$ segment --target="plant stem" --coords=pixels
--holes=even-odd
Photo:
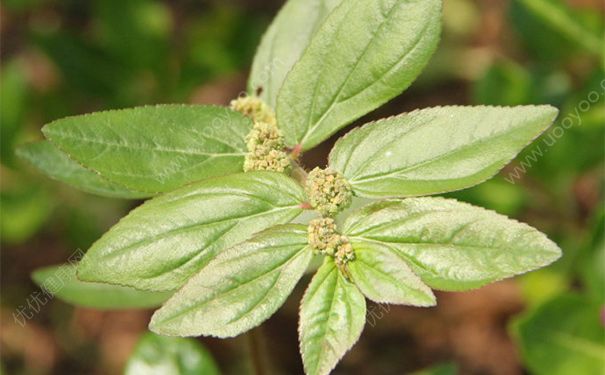
[[[266,357],[263,349],[264,341],[262,336],[261,327],[254,328],[245,334],[248,348],[249,357],[254,375],[268,375],[266,363]]]

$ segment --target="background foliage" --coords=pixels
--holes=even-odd
[[[602,366],[603,324],[599,317],[605,298],[604,276],[605,252],[603,195],[605,134],[605,64],[602,47],[604,6],[597,0],[526,0],[494,1],[449,0],[445,2],[443,39],[428,68],[406,93],[359,123],[422,107],[453,104],[552,104],[562,110],[557,123],[493,180],[451,196],[515,217],[549,234],[563,249],[564,257],[550,268],[473,292],[439,294],[440,306],[430,310],[369,304],[366,315],[368,324],[364,338],[338,367],[345,373],[402,373],[444,362],[456,364],[441,366],[434,371],[452,371],[453,366],[470,373],[520,373],[524,368],[536,374],[566,374],[570,362],[589,375]],[[111,312],[72,307],[58,300],[48,301],[22,326],[12,318],[15,311],[28,303],[39,289],[29,276],[35,269],[63,262],[79,249],[85,249],[132,206],[124,201],[94,197],[46,179],[14,156],[14,146],[37,139],[41,125],[58,118],[97,110],[158,103],[224,103],[245,89],[245,78],[262,32],[282,2],[278,1],[205,1],[97,0],[93,1],[7,0],[1,5],[2,61],[0,76],[1,183],[2,291],[0,330],[1,364],[7,373],[120,373],[147,325],[148,311]],[[295,329],[302,284],[263,329],[275,369],[290,373],[300,372]],[[208,355],[195,346],[203,341],[224,373],[238,373],[249,368],[245,337],[222,341],[211,339],[159,344],[168,351],[151,357],[166,358],[165,365],[180,369],[175,347],[182,346],[204,359]],[[149,334],[136,346],[140,364],[158,345]],[[328,145],[305,157],[306,166],[325,165]],[[137,366],[137,360],[130,360],[128,367]]]

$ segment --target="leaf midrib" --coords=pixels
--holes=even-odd
[[[273,273],[279,269],[279,274],[276,278],[274,285],[281,276],[282,272],[280,268],[284,268],[295,259],[302,254],[305,249],[304,247],[297,251],[291,256],[286,257],[285,259],[276,265],[246,281],[239,283],[232,288],[227,289],[211,295],[208,299],[192,305],[180,311],[176,314],[161,320],[162,324],[173,320],[190,312],[191,310],[200,309],[200,306],[206,305],[210,301],[214,300],[218,297],[222,297],[230,294],[236,291],[241,287],[252,283]],[[272,287],[271,287],[266,289],[268,290],[267,294],[271,291]],[[232,321],[225,324],[231,324],[233,320]],[[229,260],[233,262],[233,259]],[[235,320],[241,319],[241,317],[237,319]]]
[[[163,146],[159,147],[147,147],[139,145],[110,142],[102,139],[96,139],[72,135],[67,133],[56,131],[53,132],[47,131],[50,137],[56,137],[81,141],[84,143],[89,143],[103,145],[109,148],[118,148],[134,150],[138,150],[171,153],[188,155],[212,157],[231,156],[245,156],[246,152],[234,152],[218,153],[202,152],[195,150],[187,149],[171,148]]]

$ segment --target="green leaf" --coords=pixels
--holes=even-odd
[[[275,108],[277,95],[287,74],[299,59],[316,31],[330,13],[343,0],[289,0],[281,9],[264,35],[254,58],[247,88],[252,95],[260,90],[260,97],[273,108]]]
[[[388,200],[371,204],[349,217],[343,225],[343,233],[352,240],[376,241],[390,247],[404,257],[415,272],[426,284],[435,289],[453,291],[473,289],[502,279],[527,272],[548,265],[560,257],[562,251],[542,233],[529,226],[488,210],[450,199],[436,198],[410,198],[403,200]]]
[[[23,128],[23,120],[27,110],[30,93],[25,65],[20,59],[11,59],[4,62],[0,73],[2,78],[0,81],[0,114],[0,153],[2,164],[12,166],[13,162],[14,144]]]
[[[193,339],[159,336],[152,333],[146,333],[139,341],[125,368],[124,375],[162,375],[166,374],[191,375],[216,375],[220,374],[219,370],[214,360],[208,351],[197,341]]]
[[[441,0],[382,0],[378,1],[350,0],[344,2],[332,12],[316,33],[303,55],[286,77],[277,99],[277,116],[279,124],[289,145],[302,144],[304,150],[311,148],[324,140],[339,129],[396,96],[409,86],[420,73],[436,48],[440,32]]]
[[[179,287],[217,255],[221,251],[249,238],[253,234],[277,224],[288,222],[302,212],[300,205],[304,198],[302,188],[293,180],[283,174],[272,172],[250,172],[202,181],[150,200],[132,211],[94,244],[80,263],[78,274],[82,280],[105,282],[126,285],[145,290],[172,290]]]
[[[495,174],[520,152],[519,151],[551,125],[558,112],[553,106],[496,107],[459,107],[455,106],[424,109],[371,123],[352,131],[337,142],[330,155],[330,167],[342,173],[348,179],[357,195],[372,197],[411,196],[441,193],[470,187],[486,180]]]
[[[0,192],[0,205],[2,214],[0,220],[0,237],[3,244],[21,244],[28,240],[38,232],[46,223],[51,217],[56,204],[56,200],[48,191],[28,180],[21,180],[14,174],[6,173],[9,177],[11,184],[10,188],[4,187]]]
[[[542,24],[541,26],[555,32],[571,41],[574,46],[580,46],[586,50],[598,56],[602,56],[603,52],[602,39],[603,22],[602,17],[592,29],[597,29],[594,31],[583,23],[583,18],[579,12],[574,12],[572,8],[564,1],[558,0],[515,0],[514,3],[519,3],[529,11]],[[594,17],[598,20],[600,17]]]
[[[238,245],[222,253],[193,277],[159,310],[154,315],[150,324],[150,330],[163,335],[234,337],[259,325],[273,314],[284,302],[306,270],[313,254],[307,247],[307,237],[306,226],[292,224],[273,227]]]
[[[364,327],[366,316],[366,306],[364,297],[354,284],[346,280],[338,270],[331,258],[326,258],[325,262],[316,273],[306,291],[302,300],[299,321],[299,336],[300,348],[306,375],[326,375],[332,370],[343,356],[358,340]]]
[[[406,259],[391,248],[376,242],[353,240],[352,244],[355,252],[355,260],[348,265],[353,281],[367,298],[378,303],[400,304],[418,306],[434,306],[437,302],[432,292],[408,266]]]
[[[20,146],[17,150],[17,155],[21,158],[29,162],[47,175],[55,180],[63,182],[83,191],[94,194],[107,197],[135,199],[148,197],[152,194],[146,193],[136,192],[109,181],[102,177],[96,172],[86,169],[59,150],[51,143],[47,141],[41,141]]]
[[[65,264],[63,265],[47,267],[35,270],[32,274],[32,279],[41,287],[49,291],[58,298],[72,305],[101,309],[126,309],[155,307],[160,305],[170,296],[171,292],[153,292],[136,290],[132,288],[101,283],[82,282],[76,278],[76,264]]]
[[[605,331],[600,321],[601,312],[599,305],[582,296],[574,294],[564,294],[542,305],[534,311],[530,312],[515,322],[514,328],[522,357],[531,372],[538,375],[601,374],[605,366]]]
[[[153,193],[169,191],[188,183],[212,177],[241,172],[246,151],[245,137],[251,127],[249,120],[238,113],[222,107],[194,105],[159,105],[93,113],[88,115],[70,117],[55,121],[45,126],[42,131],[56,146],[85,167],[99,172],[103,177],[137,191]]]

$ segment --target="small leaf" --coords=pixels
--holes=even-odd
[[[163,375],[167,374],[190,375],[219,375],[220,373],[214,360],[208,351],[197,341],[193,339],[159,336],[152,333],[146,333],[139,341],[125,368],[124,375]]]
[[[76,264],[65,264],[63,265],[47,267],[36,270],[32,273],[32,279],[41,287],[49,291],[58,298],[72,305],[101,309],[121,309],[146,308],[159,306],[170,296],[171,292],[158,292],[142,291],[127,287],[101,283],[85,282],[78,280],[76,276]]]
[[[308,45],[313,35],[330,13],[343,0],[288,0],[277,15],[263,37],[254,58],[247,88],[252,95],[261,89],[260,96],[266,103],[275,108],[277,95],[287,74],[298,60]]]
[[[403,257],[394,250],[377,242],[354,240],[352,244],[355,252],[355,260],[348,265],[353,281],[367,298],[378,303],[400,304],[418,306],[432,306],[436,305],[436,299],[430,288],[423,283],[412,271]]]
[[[300,348],[306,375],[326,375],[332,370],[343,356],[358,340],[364,327],[366,316],[366,306],[364,297],[354,284],[346,280],[338,270],[331,258],[326,258],[325,262],[316,273],[306,291],[302,301],[299,320],[299,334]]]
[[[424,109],[378,121],[354,130],[338,141],[330,155],[330,167],[342,173],[351,183],[356,194],[369,197],[396,197],[436,194],[466,188],[480,183],[493,176],[512,159],[529,143],[551,125],[558,112],[553,106],[496,107],[459,107],[455,106]]]
[[[56,180],[70,185],[78,189],[89,193],[107,197],[132,199],[149,197],[153,194],[133,191],[105,179],[96,172],[86,169],[59,150],[54,145],[47,141],[43,141],[20,146],[17,150],[17,155],[33,165],[50,177]]]
[[[307,268],[313,253],[307,247],[307,234],[305,225],[285,225],[274,227],[259,234],[247,241],[233,247],[222,253],[193,277],[159,310],[154,315],[150,324],[150,329],[163,335],[233,337],[254,328],[270,317],[285,301]]]
[[[303,211],[299,205],[304,199],[302,188],[293,180],[283,174],[272,172],[249,172],[202,181],[150,200],[132,211],[94,244],[79,264],[78,276],[83,280],[122,284],[145,290],[175,290],[217,255],[221,251],[249,238],[253,234],[277,224],[287,223]]]
[[[277,112],[278,124],[283,130],[286,141],[289,145],[301,144],[305,150],[317,145],[339,129],[391,99],[405,90],[420,73],[436,48],[440,32],[441,0],[383,0],[377,1],[349,0],[344,2],[332,12],[318,30],[301,58],[287,75],[277,99]]]
[[[582,296],[575,294],[564,294],[538,307],[535,311],[527,313],[513,324],[522,357],[532,373],[539,375],[601,374],[605,366],[605,346],[604,341],[605,331],[600,319],[601,313],[599,305]]]
[[[100,112],[87,115],[70,117],[55,121],[45,126],[43,132],[56,146],[82,165],[98,172],[105,178],[134,190],[152,193],[169,191],[191,182],[242,171],[246,147],[244,138],[251,128],[250,121],[238,113],[222,107],[194,105],[158,105]]]
[[[352,240],[378,241],[395,250],[407,260],[414,271],[429,286],[436,289],[454,291],[477,288],[486,284],[546,266],[560,257],[562,251],[543,234],[529,226],[488,210],[450,199],[436,198],[411,198],[403,200],[388,200],[371,204],[350,216],[343,225],[343,233]]]

